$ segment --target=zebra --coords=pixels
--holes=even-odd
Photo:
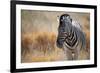
[[[63,14],[60,16],[58,30],[58,34],[56,43],[57,47],[62,48],[63,49],[65,54],[66,54],[67,58],[67,60],[77,60],[79,56],[80,50],[81,50],[86,48],[86,40],[84,32],[83,33],[81,25],[77,22],[73,20],[72,19],[69,14]]]

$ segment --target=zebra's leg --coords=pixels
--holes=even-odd
[[[78,60],[79,58],[81,48],[81,44],[80,46],[81,42],[74,50],[74,60]]]
[[[72,53],[68,48],[64,48],[64,53],[66,57],[67,60],[72,60],[73,58]]]
[[[72,53],[73,60],[78,60],[79,52],[79,50],[75,49]]]

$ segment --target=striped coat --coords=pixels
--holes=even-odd
[[[70,60],[74,60],[78,59],[79,53],[81,49],[85,49],[86,42],[85,37],[85,36],[79,23],[75,21],[72,20],[70,16],[71,15],[66,14],[62,14],[64,15],[61,15],[59,23],[58,31],[57,44],[58,47],[63,49],[65,54],[66,54],[67,59]]]

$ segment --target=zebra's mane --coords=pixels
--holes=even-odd
[[[82,30],[82,28],[79,22],[75,20],[72,21],[72,26],[74,26],[79,29]]]
[[[84,32],[83,33],[82,28],[80,24],[78,23],[74,23],[73,25],[72,23],[72,28],[75,33],[76,31],[77,37],[78,35],[78,40],[82,42],[82,48],[84,48],[85,50],[86,46],[86,40]]]

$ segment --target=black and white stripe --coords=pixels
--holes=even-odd
[[[71,52],[72,54],[71,55],[73,55],[74,52],[75,56],[77,53],[77,56],[74,58],[69,58],[72,56],[69,56],[68,60],[69,59],[77,59],[78,57],[78,55],[79,51],[83,48],[85,48],[85,43],[86,39],[85,41],[85,36],[79,23],[75,22],[73,22],[70,16],[71,15],[66,14],[62,14],[64,15],[61,15],[60,19],[60,23],[58,29],[57,45],[59,48],[63,48],[66,53],[67,53]]]

